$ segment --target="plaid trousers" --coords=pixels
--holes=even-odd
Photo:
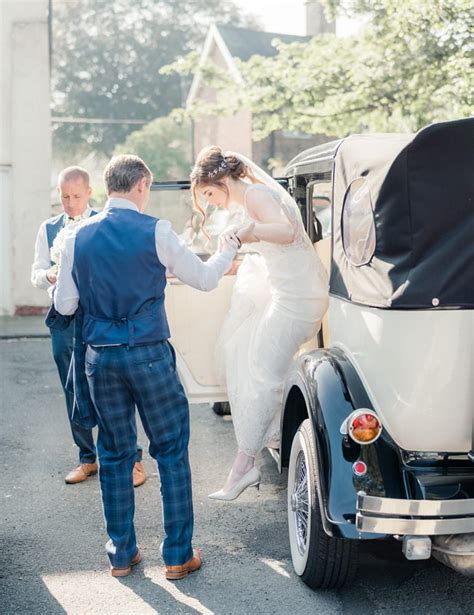
[[[192,558],[193,513],[191,475],[188,457],[189,427],[189,411],[188,402],[176,371],[175,354],[170,342],[165,341],[152,344],[132,347],[124,346],[88,347],[86,354],[86,373],[93,402],[97,413],[98,431],[97,446],[100,464],[100,481],[104,515],[109,538],[106,547],[112,567],[127,567],[137,550],[134,522],[134,494],[132,471],[136,458],[137,437],[135,415],[135,405],[150,443],[149,453],[157,462],[161,481],[164,533],[162,548],[163,559],[167,565],[179,565]]]

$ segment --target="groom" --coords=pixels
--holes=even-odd
[[[100,483],[107,531],[110,539],[106,546],[113,576],[126,576],[141,559],[134,531],[134,495],[131,472],[136,453],[135,405],[150,442],[150,454],[156,459],[160,473],[164,526],[163,556],[166,567],[166,578],[177,580],[201,567],[200,553],[192,550],[193,512],[190,465],[188,459],[189,421],[188,402],[177,374],[174,350],[167,340],[170,336],[164,305],[166,269],[185,283],[202,290],[212,290],[231,265],[237,249],[238,241],[228,235],[222,240],[218,252],[205,263],[189,250],[171,229],[170,223],[142,214],[148,202],[152,175],[145,163],[136,156],[121,155],[111,160],[104,173],[108,201],[103,211],[72,231],[67,240],[62,258],[54,300],[57,311],[65,315],[73,314],[80,303],[84,313],[83,338],[87,345],[86,371],[98,421],[98,448],[100,464]]]

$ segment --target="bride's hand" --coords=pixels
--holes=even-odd
[[[235,234],[239,229],[242,225],[239,226],[238,224],[231,224],[224,229],[223,233],[228,234]]]
[[[239,240],[243,243],[254,243],[260,241],[254,234],[255,223],[253,221],[241,227],[236,231],[236,235]]]

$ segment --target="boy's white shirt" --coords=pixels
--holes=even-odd
[[[31,276],[31,283],[37,288],[48,290],[52,286],[46,277],[51,267],[50,250],[48,242],[46,226],[49,220],[47,220],[42,223],[37,234],[35,245],[35,250],[34,261],[32,265]],[[89,205],[88,205],[83,215],[84,219],[90,217],[92,210]]]

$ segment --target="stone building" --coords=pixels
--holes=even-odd
[[[47,302],[44,292],[33,288],[30,282],[30,270],[33,259],[36,234],[41,222],[51,215],[50,193],[51,139],[48,16],[48,0],[0,0],[0,178],[0,314],[24,313]]]

